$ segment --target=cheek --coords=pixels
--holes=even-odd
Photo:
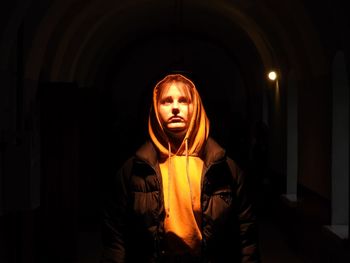
[[[180,107],[180,112],[183,114],[181,115],[187,119],[188,117],[188,106],[183,105],[183,106]]]
[[[163,106],[159,106],[158,109],[159,116],[161,120],[162,121],[166,120],[166,119],[168,112],[167,108]]]

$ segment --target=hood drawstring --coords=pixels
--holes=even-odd
[[[169,141],[168,144],[168,190],[167,194],[168,204],[167,212],[166,214],[168,218],[170,215],[170,190],[171,186],[170,188],[171,183],[172,175],[170,167],[171,167],[171,146]]]
[[[172,178],[173,175],[171,171],[171,164],[172,166],[171,159],[172,155],[170,142],[168,142],[168,186],[167,197],[168,201],[167,216],[168,218],[170,215],[170,197]],[[189,172],[189,164],[188,145],[188,139],[187,136],[184,140],[185,142],[185,146],[186,166],[186,175],[190,192],[190,197],[192,210],[194,210],[194,205],[193,194],[190,177]]]
[[[192,189],[190,178],[189,171],[189,164],[188,147],[188,139],[186,136],[185,140],[185,144],[186,160],[186,174],[189,187],[190,191],[190,197],[192,208],[193,211],[194,209],[194,203]]]

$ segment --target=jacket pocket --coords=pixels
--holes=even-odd
[[[232,190],[230,189],[221,189],[213,192],[213,196],[220,197],[222,201],[224,201],[228,207],[229,206],[230,206],[232,202]]]
[[[229,188],[220,188],[222,189],[215,190],[210,197],[207,209],[204,212],[211,220],[217,222],[217,223],[226,221],[230,212],[232,208],[232,197],[233,193],[231,189]]]

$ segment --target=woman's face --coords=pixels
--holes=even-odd
[[[184,83],[180,82],[170,82],[172,83],[165,84],[159,98],[158,103],[158,111],[161,123],[166,131],[176,136],[181,136],[185,135],[189,125],[192,116],[193,110],[193,105],[188,88]]]

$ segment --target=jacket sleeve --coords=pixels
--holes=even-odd
[[[128,194],[126,181],[130,172],[131,160],[129,160],[118,172],[112,183],[108,184],[106,194],[104,198],[102,218],[102,255],[100,263],[124,263],[126,250],[125,251],[126,222],[127,222],[126,217]]]
[[[232,172],[236,180],[237,186],[236,191],[236,195],[238,203],[238,217],[240,234],[242,261],[241,259],[241,263],[260,263],[260,255],[258,247],[258,233],[257,228],[256,217],[253,211],[252,204],[248,198],[247,187],[245,183],[245,179],[243,171],[231,160],[229,160],[229,165]]]

